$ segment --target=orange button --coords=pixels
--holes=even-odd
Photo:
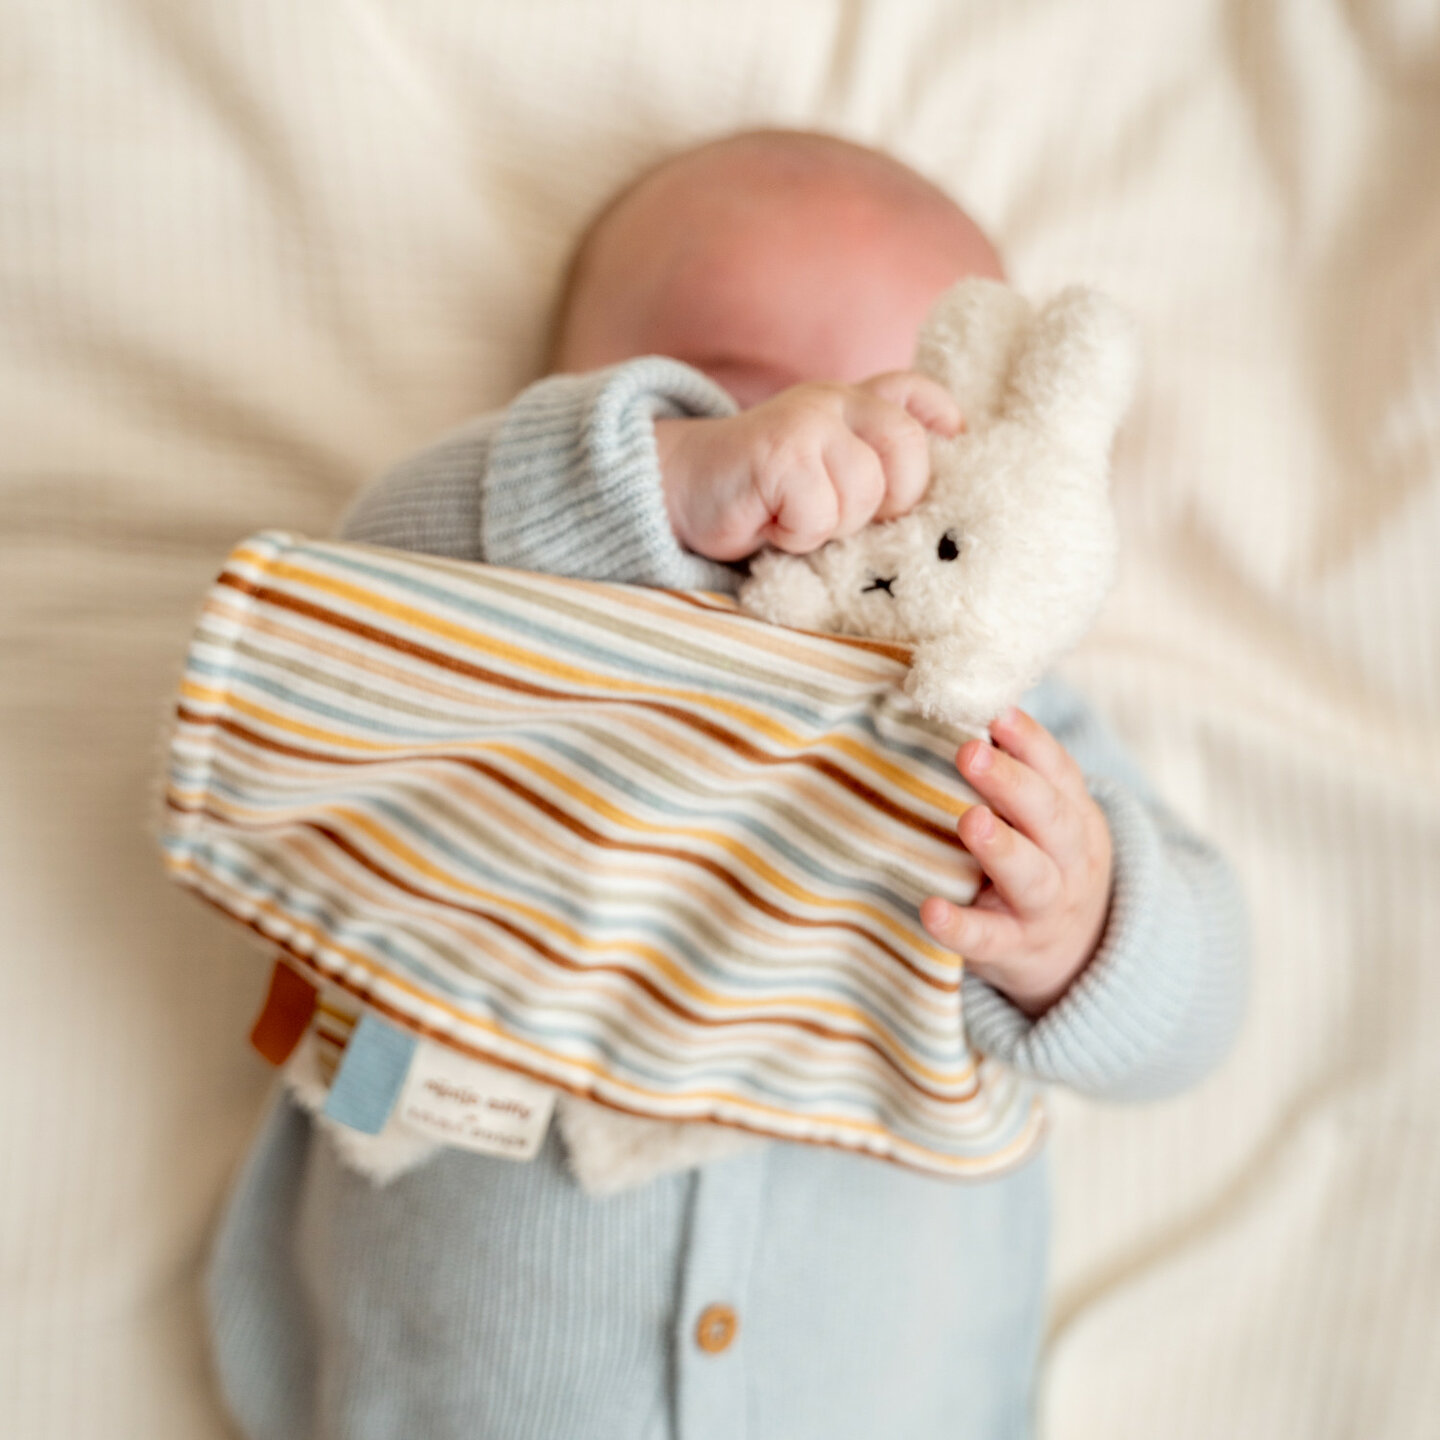
[[[709,1306],[699,1316],[695,1332],[696,1341],[700,1348],[710,1354],[717,1354],[726,1350],[733,1342],[738,1331],[738,1315],[730,1305],[716,1303]]]

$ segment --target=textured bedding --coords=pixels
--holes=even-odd
[[[0,1432],[30,1440],[206,1440],[226,1434],[200,1343],[198,1269],[217,1205],[272,1081],[243,1043],[265,976],[246,940],[165,882],[152,835],[162,724],[199,598],[234,540],[264,526],[324,535],[366,478],[454,422],[503,400],[535,373],[567,246],[611,188],[671,148],[746,124],[816,125],[889,147],[958,194],[998,240],[1018,285],[1035,295],[1077,280],[1111,291],[1142,319],[1146,375],[1116,456],[1123,576],[1100,624],[1068,666],[1179,810],[1226,845],[1250,892],[1257,965],[1247,1028],[1228,1064],[1195,1093],[1135,1109],[1055,1100],[1056,1247],[1042,1427],[1048,1440],[1427,1436],[1440,1406],[1440,330],[1440,12],[1427,0],[1172,0],[680,3],[193,3],[6,0],[0,6],[0,900],[6,940],[0,1030]]]

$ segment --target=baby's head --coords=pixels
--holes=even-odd
[[[555,370],[585,371],[649,353],[683,360],[705,373],[748,407],[796,383],[824,380],[852,383],[881,372],[910,367],[919,326],[935,297],[964,275],[1004,278],[999,258],[983,232],[937,187],[889,156],[836,138],[807,132],[766,130],[731,136],[682,153],[658,165],[621,193],[591,226],[578,249],[560,310],[552,353]]]

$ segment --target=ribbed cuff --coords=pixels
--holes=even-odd
[[[553,376],[532,386],[512,405],[494,441],[482,515],[483,552],[491,564],[597,579],[667,587],[733,590],[739,580],[735,570],[685,550],[675,539],[665,507],[653,427],[655,419],[692,416],[716,418],[737,413],[733,399],[699,372],[674,360],[651,355],[593,374]]]
[[[962,980],[966,1027],[974,1048],[1037,1078],[1108,1099],[1152,1099],[1179,1092],[1214,1066],[1233,1042],[1243,1006],[1246,945],[1243,904],[1228,868],[1213,849],[1178,830],[1162,838],[1157,820],[1131,792],[1114,782],[1096,779],[1090,789],[1110,825],[1115,859],[1111,910],[1100,948],[1070,990],[1038,1020],[1032,1020],[997,990],[969,973]]]

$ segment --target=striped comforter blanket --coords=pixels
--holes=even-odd
[[[957,735],[920,718],[902,694],[908,651],[890,644],[778,629],[740,614],[728,597],[599,584],[266,533],[237,547],[208,597],[190,649],[172,743],[164,842],[171,873],[261,935],[310,981],[340,986],[368,1013],[407,1033],[641,1117],[733,1125],[762,1135],[846,1147],[947,1176],[983,1175],[1020,1162],[1038,1140],[1043,1115],[1033,1088],[966,1046],[958,957],[934,945],[917,922],[920,901],[931,892],[966,900],[978,877],[953,832],[968,795],[952,764]]]

